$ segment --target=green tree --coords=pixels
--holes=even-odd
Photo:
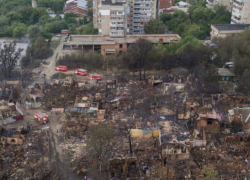
[[[114,130],[110,127],[106,125],[102,124],[98,125],[92,126],[90,126],[88,132],[88,138],[86,142],[87,146],[86,145],[87,152],[87,156],[89,161],[92,162],[89,167],[90,167],[92,171],[102,171],[102,167],[108,166],[107,165],[108,159],[107,155],[111,153],[112,149],[114,146],[112,145],[112,141],[115,137]]]
[[[72,35],[73,34],[77,34],[77,31],[75,27],[70,27],[69,30],[68,34]]]
[[[62,29],[67,29],[68,27],[67,23],[63,20],[61,21],[53,21],[55,22],[46,23],[45,28],[44,26],[44,30],[48,33],[60,33]]]
[[[88,8],[87,13],[87,15],[90,19],[91,22],[93,19],[93,8]]]
[[[20,19],[20,13],[19,15],[16,11],[12,11],[10,12],[6,15],[9,19],[10,22],[14,21],[18,22]]]
[[[38,37],[35,42],[34,45],[33,50],[34,48],[33,55],[36,59],[45,59],[52,55],[52,50],[50,50],[49,45],[49,43],[42,37]]]
[[[64,20],[69,24],[75,24],[78,22],[76,20],[77,14],[73,12],[68,12],[64,14]]]
[[[25,6],[19,9],[18,10],[17,12],[20,16],[20,21],[25,24],[30,24],[31,17],[33,12],[33,8],[30,6],[25,7]]]
[[[31,25],[28,29],[28,36],[32,44],[33,43],[37,40],[36,39],[40,36],[40,30],[38,26],[36,25]]]
[[[24,24],[20,23],[15,27],[13,34],[14,37],[22,37],[26,34],[27,30],[26,26]]]
[[[136,42],[136,43],[130,45],[128,49],[128,53],[127,53],[130,59],[130,61],[128,65],[131,65],[136,66],[139,71],[140,79],[141,81],[141,73],[143,69],[144,71],[144,80],[145,78],[145,66],[148,61],[149,61],[150,53],[153,47],[153,45],[148,40],[139,38]]]
[[[33,11],[30,18],[31,24],[35,24],[38,23],[40,18],[45,15],[48,14],[45,8],[42,8],[41,7],[33,9]]]
[[[218,172],[212,167],[214,166],[207,165],[203,165],[202,169],[202,173],[205,175],[204,179],[209,180],[216,180],[217,178]]]
[[[163,13],[160,15],[160,20],[165,24],[170,20],[171,20],[173,16],[171,15],[173,14],[169,14]]]
[[[144,30],[146,34],[164,34],[164,23],[163,25],[162,21],[155,19],[150,20],[144,27]]]
[[[46,14],[42,16],[39,18],[39,25],[45,26],[44,25],[48,22],[49,22],[50,19],[51,21],[51,16],[50,18],[49,14]]]
[[[89,23],[83,27],[83,32],[82,30],[81,34],[86,35],[97,35],[98,33],[98,29],[93,27],[93,22],[91,22]]]

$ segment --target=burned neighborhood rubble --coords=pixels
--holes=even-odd
[[[23,96],[13,103],[7,98],[0,102],[1,139],[0,143],[1,177],[5,179],[42,179],[46,178],[55,179],[80,179],[84,178],[97,179],[153,179],[229,179],[241,179],[250,177],[248,156],[250,152],[250,120],[249,97],[232,95],[221,92],[216,94],[202,93],[194,95],[195,81],[189,73],[177,73],[173,71],[166,76],[151,76],[145,81],[138,81],[130,79],[120,78],[104,81],[90,80],[80,80],[69,77],[65,79],[38,82],[23,89]],[[44,126],[33,118],[38,112],[43,112],[48,120]],[[194,85],[190,89],[190,84]]]

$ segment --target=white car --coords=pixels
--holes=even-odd
[[[225,63],[225,67],[226,67],[230,68],[234,66],[234,62],[227,62]]]

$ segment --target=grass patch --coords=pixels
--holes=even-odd
[[[71,74],[67,74],[60,72],[56,73],[51,76],[51,79],[60,79],[58,78],[63,79],[69,76],[74,76]]]
[[[56,40],[51,41],[51,48],[54,50],[58,47],[61,41],[61,37],[57,37],[59,38]]]

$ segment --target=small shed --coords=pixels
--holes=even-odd
[[[222,78],[220,79],[223,81],[235,81],[235,74],[232,72],[227,68],[217,68],[218,72],[218,76]]]

